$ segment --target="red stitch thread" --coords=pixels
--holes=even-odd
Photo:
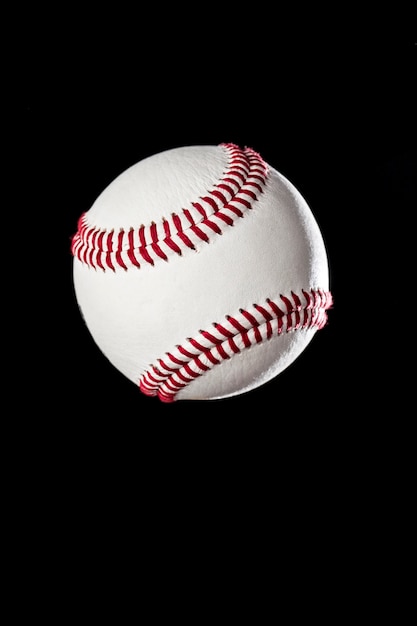
[[[139,237],[140,247],[146,247],[147,244],[145,236],[145,226],[143,225],[141,225],[139,229]]]
[[[141,246],[139,249],[139,251],[144,260],[148,263],[152,265],[154,265],[154,262],[152,258],[149,254],[148,250],[146,246]]]
[[[193,201],[192,206],[197,209],[198,213],[202,216],[204,220],[208,217],[206,212],[203,206],[198,202],[194,202]]]
[[[136,257],[134,249],[134,230],[135,229],[131,228],[128,233],[128,242],[129,240],[128,255],[130,260],[132,264],[138,268],[140,268],[140,264]]]
[[[179,345],[141,375],[139,382],[139,388],[145,395],[158,396],[161,401],[168,403],[174,401],[178,392],[193,380],[216,365],[247,348],[270,339],[274,335],[280,335],[284,332],[294,332],[298,329],[316,328],[321,330],[327,322],[327,310],[333,306],[332,293],[319,289],[303,290],[300,295],[291,291],[291,296],[280,295],[278,300],[285,310],[278,305],[277,300],[266,299],[266,306],[254,303],[252,310],[240,309],[236,316],[226,315],[223,324],[213,323],[213,332],[203,330],[199,331],[199,339],[189,338],[184,345]],[[261,316],[259,321],[256,314]],[[176,356],[176,351],[181,357]]]
[[[221,180],[213,185],[213,189],[193,202],[179,214],[171,213],[170,217],[163,217],[159,224],[152,222],[149,226],[143,225],[118,232],[102,230],[95,225],[89,226],[87,213],[82,214],[77,223],[77,231],[71,242],[71,253],[84,264],[96,269],[117,271],[118,267],[126,270],[130,267],[140,269],[143,263],[153,265],[159,259],[167,261],[170,254],[181,255],[185,247],[195,251],[197,242],[210,243],[210,233],[221,235],[223,226],[233,226],[236,219],[244,217],[246,211],[251,209],[263,190],[268,174],[268,166],[259,154],[250,148],[241,149],[235,144],[225,143],[218,145],[228,154],[228,164]]]
[[[224,221],[227,225],[232,226],[234,222],[234,220],[230,217],[223,213],[224,212],[219,211],[217,214],[218,217]]]

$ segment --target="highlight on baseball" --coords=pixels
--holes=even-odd
[[[333,304],[329,283],[329,263],[322,233],[308,203],[290,181],[269,164],[253,148],[224,143],[217,145],[191,145],[169,149],[140,160],[115,178],[101,193],[90,208],[80,215],[76,233],[72,236],[73,284],[80,313],[94,341],[108,360],[144,394],[157,397],[164,403],[185,400],[218,400],[249,392],[272,380],[297,359],[319,331],[328,324],[328,311]]]

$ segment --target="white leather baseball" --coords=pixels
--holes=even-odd
[[[249,392],[277,376],[297,358],[327,321],[327,311],[332,305],[327,254],[321,232],[310,208],[293,184],[267,163],[252,148],[241,148],[232,144],[186,146],[167,150],[144,159],[130,167],[109,184],[79,220],[78,229],[72,240],[74,289],[81,314],[96,344],[113,365],[147,395],[157,395],[164,403],[179,400],[215,400]]]

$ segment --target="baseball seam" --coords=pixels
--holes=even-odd
[[[134,267],[140,269],[144,264],[153,266],[156,261],[167,261],[172,254],[181,255],[185,249],[196,250],[201,242],[208,243],[214,236],[222,234],[225,228],[233,226],[238,219],[244,217],[263,192],[269,169],[268,165],[257,152],[247,147],[243,149],[232,143],[219,144],[228,153],[228,165],[222,178],[203,196],[179,213],[173,213],[159,222],[128,229],[121,228],[117,233],[114,229],[110,231],[88,224],[87,214],[83,213],[78,222],[78,229],[71,242],[71,253],[84,264],[95,269],[116,271],[119,267],[125,270]]]
[[[240,309],[237,315],[226,315],[222,323],[213,323],[210,330],[200,330],[196,337],[191,337],[160,358],[143,373],[139,380],[139,388],[145,395],[158,397],[162,402],[169,403],[174,401],[178,392],[204,373],[247,348],[288,332],[312,328],[321,329],[327,322],[327,310],[333,305],[331,293],[320,289],[302,290],[301,295],[291,292],[290,296],[281,295],[275,300],[267,298],[264,305],[253,304],[251,308]]]

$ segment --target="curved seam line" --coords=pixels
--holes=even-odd
[[[166,353],[165,357],[158,359],[156,365],[152,365],[142,375],[139,380],[139,388],[145,395],[158,396],[162,402],[174,402],[177,393],[195,379],[225,360],[247,348],[288,332],[315,327],[320,330],[327,322],[326,310],[333,305],[331,293],[318,289],[309,291],[301,290],[307,304],[301,305],[300,297],[292,292],[293,303],[287,296],[279,296],[285,305],[286,311],[279,308],[275,301],[267,299],[268,310],[258,305],[253,305],[253,312],[239,310],[244,319],[250,323],[245,325],[236,317],[226,316],[226,323],[213,325],[214,330],[210,332],[201,330],[198,338],[188,338],[187,343],[176,347],[174,351]],[[258,321],[254,316],[254,312],[260,313],[265,319]],[[215,337],[216,331],[221,336]]]
[[[196,221],[189,209],[183,209],[182,216],[190,225],[185,228],[178,214],[172,213],[171,221],[164,217],[158,225],[153,221],[149,227],[141,226],[137,229],[121,230],[116,234],[115,230],[107,231],[86,224],[86,212],[80,217],[77,232],[72,238],[71,251],[80,261],[94,268],[115,270],[118,265],[127,271],[129,260],[131,265],[140,268],[143,261],[153,266],[156,259],[168,260],[168,254],[182,254],[182,248],[196,249],[195,244],[190,236],[194,235],[197,239],[208,243],[213,234],[222,235],[221,227],[232,226],[238,217],[243,217],[246,210],[252,209],[252,202],[258,201],[258,194],[262,194],[268,172],[268,166],[259,154],[249,148],[242,150],[234,144],[219,144],[229,152],[230,158],[225,175],[209,194],[215,198],[203,197],[192,204],[197,214],[202,216],[202,220]],[[234,182],[238,187],[237,191],[230,190],[231,197],[229,201],[219,189],[224,189],[226,183]],[[239,175],[241,159],[244,159],[246,176],[242,184],[229,177]],[[209,205],[210,211],[205,209],[202,203]],[[158,230],[163,232],[164,237],[159,236]],[[161,246],[166,246],[165,253]],[[246,187],[253,187],[256,191]]]

